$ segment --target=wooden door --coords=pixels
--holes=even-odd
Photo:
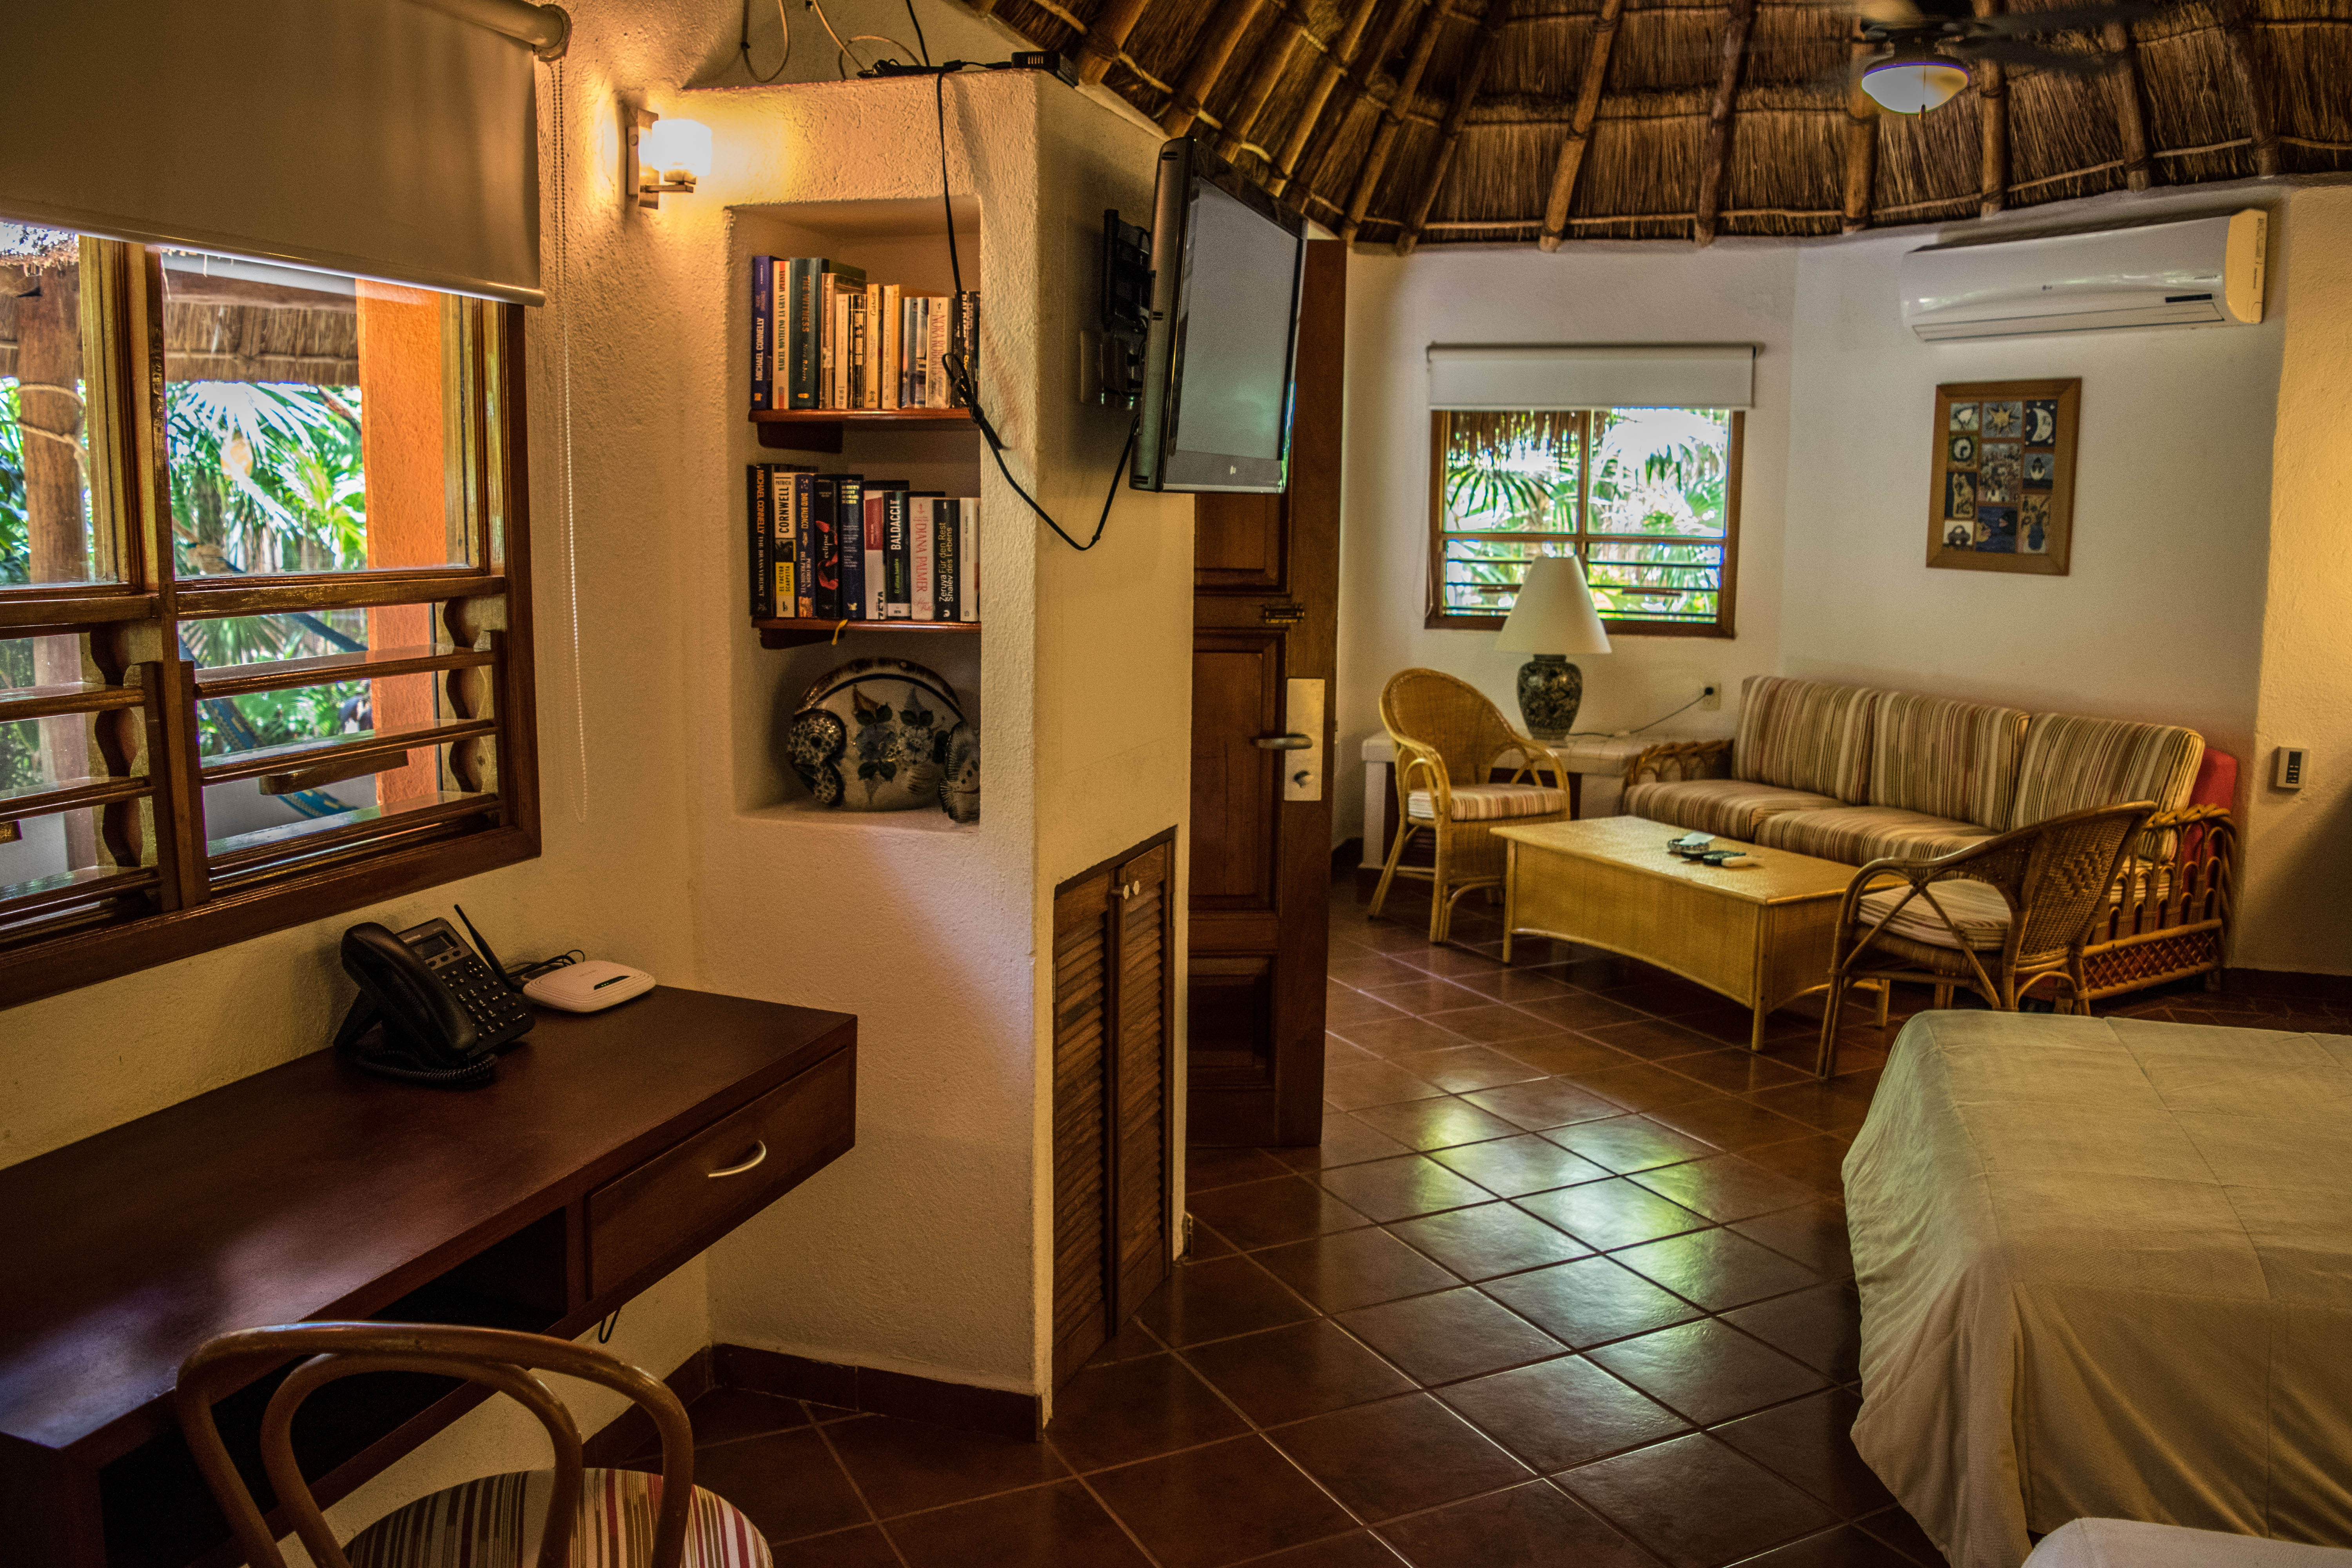
[[[1310,243],[1303,301],[1287,492],[1279,496],[1204,494],[1197,498],[1190,934],[1187,958],[1189,1141],[1204,1144],[1314,1144],[1320,1131],[1332,773],[1332,681],[1335,677],[1346,247],[1336,241]],[[1310,752],[1266,748],[1304,723],[1311,725]],[[1296,776],[1310,754],[1320,776],[1310,798]]]
[[[1057,1384],[1077,1370],[1166,1278],[1173,1247],[1172,1122],[1172,905],[1171,896],[1174,833],[1171,829],[1056,889],[1054,944],[1054,1376]]]

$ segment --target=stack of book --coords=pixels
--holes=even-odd
[[[751,258],[751,410],[884,411],[964,407],[968,402],[948,367],[952,356],[967,375],[977,375],[979,295],[975,290],[945,296],[910,293],[896,284],[868,284],[862,269],[824,258]]]
[[[799,465],[753,464],[748,469],[751,615],[755,619],[817,619],[828,621],[979,621],[979,500],[912,490],[907,481],[843,474],[821,474]]]

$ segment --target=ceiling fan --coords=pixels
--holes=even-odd
[[[2141,0],[2095,0],[2047,9],[1978,16],[1969,0],[1854,0],[1838,6],[1859,16],[1862,38],[1883,51],[1854,67],[1862,90],[1888,111],[1914,116],[1947,103],[1971,81],[1971,65],[2015,65],[2086,77],[2108,69],[2109,58],[2055,47],[2041,39],[2063,32],[2091,31],[2158,14],[2164,6]]]

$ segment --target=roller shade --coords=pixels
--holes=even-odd
[[[1500,411],[1555,408],[1638,407],[1693,407],[1744,409],[1753,406],[1753,346],[1741,344],[1632,346],[1433,344],[1427,349],[1431,408],[1437,410]]]
[[[530,304],[541,303],[533,47],[520,34],[545,12],[508,0],[55,0],[11,6],[0,57],[0,100],[9,106],[0,159],[0,218],[140,242],[203,249]]]

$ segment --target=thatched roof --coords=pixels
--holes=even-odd
[[[352,298],[226,278],[197,278],[173,273],[165,296],[166,372],[171,380],[294,383],[335,386],[354,385],[359,380],[356,307]],[[73,260],[69,254],[36,259],[0,261],[0,378],[16,374],[16,297],[37,288],[44,269]]]
[[[1203,135],[1251,176],[1348,237],[1369,243],[1433,244],[1807,235],[1944,221],[2117,190],[2352,169],[2352,0],[2188,0],[2152,18],[2056,37],[2056,47],[2109,58],[2111,68],[2092,77],[2021,68],[1987,69],[1954,101],[1916,119],[1876,112],[1838,79],[1855,34],[1851,13],[1802,0],[966,0],[1044,47],[1058,48],[1171,132]],[[1979,14],[2043,9],[2049,0],[1976,0]]]

